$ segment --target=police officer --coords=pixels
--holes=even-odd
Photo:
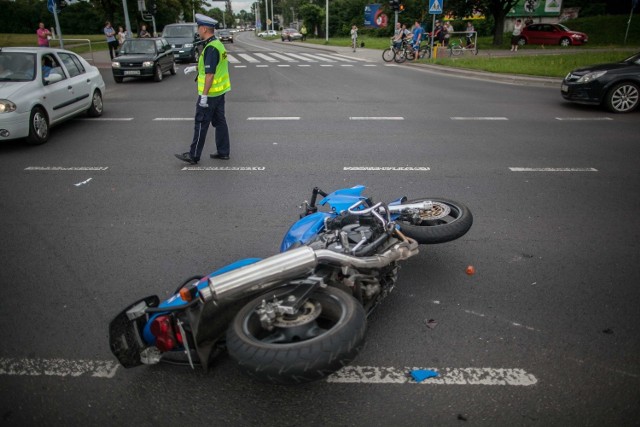
[[[230,153],[230,145],[228,128],[225,116],[225,95],[231,88],[228,70],[227,54],[223,45],[214,35],[214,28],[217,23],[214,19],[201,14],[195,14],[199,37],[203,42],[204,48],[198,62],[197,68],[193,66],[185,68],[185,74],[197,71],[198,100],[196,108],[194,134],[189,152],[174,155],[179,159],[190,164],[196,164],[200,159],[208,129],[210,123],[215,129],[215,138],[217,153],[209,155],[214,159],[228,160]]]

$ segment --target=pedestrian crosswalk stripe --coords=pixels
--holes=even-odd
[[[340,61],[343,62],[355,62],[355,61],[345,58],[337,56],[332,56],[325,54],[318,54],[318,56],[324,57],[328,57],[334,60]]]
[[[325,62],[338,62],[330,58],[320,57],[322,56],[316,56],[309,54],[305,53],[301,53],[300,55],[309,57]]]
[[[267,61],[268,62],[278,62],[278,60],[271,57],[267,55],[260,53],[256,53],[255,55]]]
[[[232,55],[231,55],[227,53],[227,60],[231,63],[239,63],[240,61]]]
[[[247,54],[238,54],[240,57],[251,63],[256,63],[260,62],[259,60]]]
[[[283,60],[287,62],[298,62],[294,59],[281,54],[275,53],[271,53],[271,55],[275,57]]]
[[[287,55],[291,56],[291,57],[299,59],[306,62],[319,62],[315,59],[312,59],[304,56],[292,53],[288,53]]]

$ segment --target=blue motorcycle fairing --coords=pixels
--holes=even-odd
[[[366,186],[358,185],[353,187],[344,189],[337,190],[329,194],[320,201],[321,206],[327,204],[338,214],[346,210],[359,201],[367,198],[361,195],[366,188]]]
[[[208,278],[212,277],[252,264],[261,260],[261,258],[246,258],[234,262],[217,270],[202,278],[197,284],[197,288],[201,289],[208,286]],[[154,313],[146,324],[143,330],[143,338],[149,345],[155,345],[156,337],[151,333],[150,328],[152,323],[155,318],[166,313]],[[171,297],[158,305],[158,308],[168,308],[186,304],[178,292]]]
[[[285,235],[280,247],[280,252],[284,252],[296,243],[305,244],[313,237],[323,228],[325,219],[335,215],[333,212],[316,212],[300,219],[293,224]]]

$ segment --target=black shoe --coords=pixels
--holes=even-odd
[[[175,157],[183,161],[193,165],[198,163],[197,160],[196,160],[191,157],[189,152],[186,152],[182,154],[175,154]]]
[[[215,159],[224,160],[228,160],[230,159],[229,155],[221,155],[217,153],[213,153],[215,154],[210,154],[210,158]]]

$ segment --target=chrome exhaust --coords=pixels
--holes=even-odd
[[[306,246],[290,250],[223,274],[209,278],[209,282],[207,287],[200,289],[200,298],[204,303],[236,300],[245,296],[266,290],[284,281],[295,279],[310,273],[320,264],[326,264],[340,266],[348,266],[358,269],[374,269],[384,267],[395,261],[406,259],[418,253],[418,242],[407,237],[405,242],[399,242],[382,254],[366,257],[357,257],[335,252],[325,249],[315,250]]]

